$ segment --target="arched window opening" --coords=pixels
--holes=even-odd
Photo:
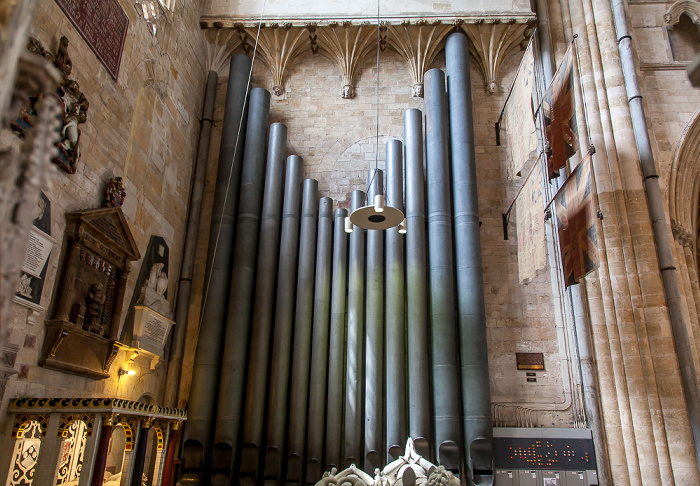
[[[679,21],[668,29],[669,40],[674,61],[691,61],[696,54],[700,53],[700,28],[686,13],[679,16]]]
[[[113,429],[108,450],[108,454],[106,463],[103,486],[120,486],[122,474],[124,467],[124,461],[127,439],[126,433],[124,427],[120,424]]]

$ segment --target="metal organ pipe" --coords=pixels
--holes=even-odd
[[[296,482],[301,481],[305,445],[306,423],[309,387],[309,373],[311,354],[311,340],[314,296],[314,282],[318,209],[318,182],[313,179],[305,179],[303,186],[302,212],[297,281],[292,367],[289,400],[290,411],[289,418],[289,431],[287,443],[287,481]]]
[[[403,453],[407,437],[406,430],[406,379],[405,358],[406,354],[405,343],[405,331],[404,236],[395,228],[386,229],[386,307],[385,311],[386,351],[385,381],[386,385],[386,445],[388,453],[384,458],[390,461],[397,458]],[[386,161],[387,183],[386,196],[388,204],[403,211],[403,144],[397,140],[389,140],[386,145]]]
[[[338,469],[342,466],[341,449],[342,444],[343,402],[345,384],[343,374],[345,367],[346,294],[348,269],[348,237],[344,229],[344,222],[349,213],[344,209],[336,209],[333,242],[333,261],[331,295],[331,319],[330,323],[327,404],[324,470],[329,470],[331,466]]]
[[[430,281],[432,366],[435,431],[435,448],[438,462],[448,469],[458,471],[460,462],[459,451],[461,422],[460,413],[458,337],[456,331],[454,273],[450,195],[448,111],[444,72],[438,69],[431,69],[425,73],[426,139],[428,214]]]
[[[283,123],[273,123],[270,127],[269,143],[260,235],[260,246],[258,256],[252,324],[246,396],[242,440],[242,456],[240,470],[242,474],[251,475],[257,472],[259,455],[261,451],[266,397],[269,353],[274,311],[271,299],[275,291],[279,251],[284,182],[287,128]],[[290,166],[287,192],[291,194],[300,181],[301,168],[294,169]],[[292,159],[289,164],[299,163]]]
[[[292,331],[294,315],[295,290],[298,254],[301,195],[301,175],[303,171],[301,157],[293,155],[288,158],[285,192],[278,275],[282,277],[278,279],[275,309],[274,333],[270,365],[267,434],[264,474],[269,478],[276,478],[271,482],[276,483],[282,469],[282,453],[284,449],[286,424],[289,370],[290,364]]]
[[[238,452],[238,440],[242,415],[244,386],[247,361],[247,355],[255,280],[255,268],[259,238],[260,216],[263,193],[267,132],[271,94],[262,88],[253,88],[250,95],[239,205],[237,238],[234,246],[228,314],[222,360],[216,423],[212,456],[212,485],[231,484],[235,458]]]
[[[230,268],[233,243],[235,235],[235,217],[237,209],[246,114],[246,97],[251,61],[246,55],[236,55],[231,58],[218,167],[213,206],[205,276],[204,301],[194,363],[188,410],[188,419],[184,434],[182,458],[181,477],[190,484],[199,484],[206,479],[209,460],[209,448],[214,420],[222,345],[221,337],[224,329],[230,278]]]
[[[344,461],[343,468],[355,464],[362,468],[362,452],[361,433],[363,429],[363,416],[362,411],[364,402],[362,393],[364,370],[363,340],[364,334],[364,267],[365,231],[356,226],[350,235],[348,281],[347,362],[346,371],[344,445]],[[351,206],[353,211],[363,206],[365,195],[364,191],[354,190],[351,197]]]
[[[188,216],[183,252],[174,316],[175,324],[170,350],[164,400],[164,404],[169,407],[180,407],[179,393],[182,373],[182,361],[186,337],[192,282],[201,214],[211,134],[217,82],[218,76],[215,71],[209,71],[204,98],[198,150],[194,170],[191,194],[188,211]]]
[[[404,135],[406,166],[406,215],[407,223],[406,246],[407,339],[408,367],[408,396],[409,436],[413,438],[416,450],[426,458],[432,458],[432,452],[429,447],[432,425],[431,421],[430,366],[428,300],[428,281],[426,244],[425,182],[423,164],[424,155],[422,113],[416,109],[408,109],[404,115]]]
[[[366,249],[366,291],[365,295],[366,315],[365,354],[365,373],[364,406],[365,469],[372,471],[376,468],[382,468],[386,456],[383,443],[384,416],[384,388],[383,384],[384,368],[384,230],[368,230]],[[376,195],[383,194],[383,171],[373,168],[368,175],[368,202],[373,203]]]
[[[329,331],[331,304],[331,289],[333,245],[333,200],[327,197],[322,197],[319,202],[319,210],[314,297],[313,322],[311,356],[311,370],[309,396],[309,406],[306,444],[307,448],[307,462],[306,483],[315,483],[322,478],[323,454],[326,408],[326,399],[328,371]]]
[[[493,484],[493,439],[487,345],[484,290],[478,206],[477,184],[468,41],[467,36],[461,32],[449,36],[446,45],[446,66],[449,98],[454,210],[454,225],[457,271],[457,285],[461,364],[462,407],[464,430],[464,462],[468,474],[475,484]]]

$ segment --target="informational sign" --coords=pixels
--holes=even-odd
[[[86,42],[103,64],[113,78],[117,80],[125,40],[128,27],[128,17],[119,4],[118,0],[55,0]]]
[[[33,277],[39,278],[49,256],[53,246],[53,241],[48,237],[38,230],[32,229],[29,234],[25,258],[22,267],[22,271]]]
[[[134,345],[139,348],[150,352],[158,356],[163,356],[165,343],[170,329],[174,322],[158,313],[145,306],[135,306],[134,319]]]

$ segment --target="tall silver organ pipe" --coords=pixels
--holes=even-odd
[[[311,354],[311,341],[313,313],[317,225],[319,205],[318,200],[318,182],[313,179],[305,179],[303,186],[303,195],[298,268],[297,275],[297,289],[294,326],[293,353],[289,399],[289,418],[287,448],[287,482],[297,482],[301,480],[303,461],[305,449],[306,424],[309,386],[309,374]]]
[[[407,437],[407,395],[405,358],[406,354],[405,313],[405,270],[404,261],[405,235],[399,233],[399,229],[395,227],[385,231],[386,247],[386,277],[385,340],[386,358],[385,371],[386,405],[385,409],[386,425],[386,446],[387,454],[381,459],[388,461],[395,459],[403,453]],[[387,204],[403,211],[403,144],[398,140],[389,140],[386,145],[386,165],[387,181],[386,196]]]
[[[307,434],[306,442],[307,450],[307,462],[306,482],[315,484],[321,477],[323,470],[323,454],[328,382],[329,358],[329,339],[331,308],[331,291],[333,244],[333,200],[324,196],[319,202],[319,214],[316,253],[316,268],[314,290],[314,300],[309,399]],[[340,228],[343,230],[343,221]]]
[[[437,460],[448,469],[457,471],[460,463],[461,414],[459,384],[459,354],[455,309],[455,298],[452,232],[452,215],[450,199],[449,140],[448,111],[444,71],[432,68],[425,74],[426,136],[426,152],[430,278],[431,332],[433,391],[435,434],[435,448]]]
[[[493,439],[487,347],[487,338],[479,218],[470,75],[468,40],[465,34],[453,34],[448,37],[446,47],[446,69],[447,73],[450,117],[456,256],[461,365],[462,404],[464,435],[464,463],[471,478],[476,485],[493,484]]]
[[[361,466],[363,453],[361,440],[363,427],[363,418],[362,411],[364,403],[363,394],[364,359],[363,346],[364,342],[365,246],[365,230],[356,226],[350,236],[349,248],[347,330],[346,374],[344,432],[344,468],[354,463]],[[356,189],[351,196],[352,210],[362,207],[365,201],[365,192]]]
[[[299,232],[301,205],[301,187],[302,161],[301,157],[293,155],[288,158],[281,240],[278,273],[279,277],[275,305],[274,331],[269,376],[269,394],[264,473],[267,478],[271,478],[272,485],[278,483],[283,466],[283,454],[285,442],[288,390],[295,294],[299,241]]]
[[[429,442],[432,435],[431,404],[431,385],[429,335],[427,248],[426,227],[425,182],[423,165],[424,155],[422,112],[416,109],[408,109],[404,116],[404,137],[406,165],[406,210],[407,228],[406,241],[407,353],[411,358],[408,362],[408,396],[409,436],[413,438],[416,450],[428,459],[433,457]]]

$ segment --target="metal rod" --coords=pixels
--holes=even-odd
[[[453,189],[455,250],[461,368],[462,410],[464,430],[464,443],[463,458],[469,478],[477,485],[494,484],[494,454],[487,344],[484,287],[479,219],[473,112],[471,88],[468,39],[464,33],[456,33],[449,36],[446,43],[446,66],[449,102]]]
[[[282,472],[282,457],[285,441],[289,373],[290,369],[291,345],[293,323],[299,240],[299,227],[301,207],[301,176],[303,169],[301,157],[293,155],[288,158],[280,249],[277,289],[275,307],[275,321],[270,365],[268,411],[264,473],[267,478],[277,479]]]
[[[449,134],[447,97],[445,89],[445,74],[440,69],[431,69],[425,73],[426,141],[429,250],[432,367],[435,431],[435,451],[438,462],[449,470],[458,471],[460,464],[461,434],[459,378],[459,355],[457,331],[452,234],[452,216],[450,192],[449,161]]]
[[[307,460],[306,483],[315,483],[321,479],[323,463],[324,441],[329,361],[329,340],[331,304],[331,293],[333,245],[333,200],[324,196],[319,203],[319,214],[316,261],[311,359],[311,370],[309,396],[309,418],[307,426]],[[343,354],[332,357],[337,360]]]
[[[318,212],[318,182],[313,179],[305,179],[303,186],[302,214],[300,238],[294,329],[293,354],[290,386],[289,407],[289,429],[287,443],[287,482],[299,482],[302,478],[302,471],[304,462],[306,425],[309,385],[309,374],[311,354],[311,342],[314,296],[314,283]]]
[[[363,427],[363,398],[364,356],[363,350],[364,324],[364,296],[365,292],[364,273],[365,230],[357,226],[350,235],[349,252],[348,285],[347,358],[344,440],[344,468],[354,464],[362,468],[362,444],[361,439]],[[351,206],[353,211],[362,206],[365,196],[364,191],[354,190],[351,196]]]
[[[218,76],[215,71],[209,71],[204,97],[204,102],[197,156],[194,169],[191,194],[188,209],[188,218],[183,249],[183,255],[179,279],[174,316],[175,324],[171,343],[164,397],[164,404],[169,407],[183,407],[185,401],[180,402],[178,395],[181,382],[182,362],[184,351],[190,304],[190,298],[201,215],[205,180],[206,176],[217,82]]]
[[[407,335],[408,369],[408,394],[409,436],[413,439],[416,450],[426,458],[432,459],[433,455],[429,445],[432,427],[431,416],[431,389],[428,300],[428,277],[426,247],[426,222],[423,132],[422,113],[416,109],[408,109],[404,115],[404,135],[406,166],[406,215],[407,223],[406,246]]]
[[[345,367],[346,296],[348,268],[348,237],[344,229],[345,218],[349,215],[346,209],[336,209],[335,216],[333,246],[333,262],[331,296],[331,320],[330,324],[327,405],[325,455],[325,471],[333,467],[340,468],[342,464],[341,454],[342,440],[341,432],[343,422],[342,415],[345,384],[343,375]]]
[[[251,475],[258,472],[259,455],[262,451],[265,408],[272,328],[275,308],[272,304],[272,297],[276,289],[282,213],[283,194],[293,193],[291,188],[284,192],[284,185],[287,127],[280,123],[273,123],[270,128],[267,164],[260,235],[260,247],[258,255],[255,299],[253,307],[252,328],[242,440],[242,453],[240,471],[241,475]],[[291,186],[300,182],[300,169],[295,170],[290,166],[288,181]],[[299,180],[294,182],[292,175],[296,175]]]
[[[235,234],[235,217],[237,208],[243,150],[243,135],[247,109],[246,97],[251,61],[246,55],[236,55],[231,58],[218,168],[218,178],[215,189],[205,275],[205,297],[201,317],[193,370],[192,383],[188,405],[188,418],[184,433],[181,473],[181,480],[193,482],[206,481],[209,468],[209,448],[214,422],[223,341],[221,337],[224,329],[230,279],[230,270],[232,251]]]
[[[406,354],[405,311],[405,268],[404,264],[405,246],[405,238],[396,227],[386,230],[386,307],[385,311],[386,349],[385,381],[386,385],[386,438],[387,452],[385,459],[389,462],[397,458],[403,453],[407,437],[407,398],[405,358]],[[398,140],[391,140],[386,143],[387,199],[398,209],[403,210],[403,144]]]

